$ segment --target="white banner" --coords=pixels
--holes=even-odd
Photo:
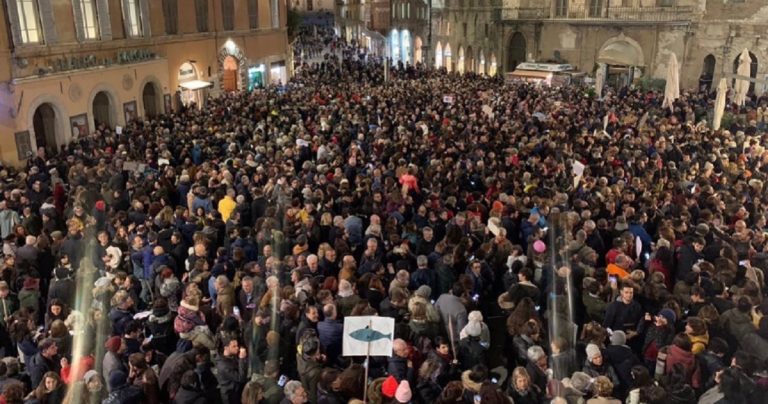
[[[392,351],[394,336],[395,323],[394,318],[389,317],[367,316],[344,317],[343,342],[343,356],[392,356]]]

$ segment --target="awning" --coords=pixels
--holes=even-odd
[[[509,74],[510,79],[511,78],[537,79],[543,80],[552,77],[552,72],[547,72],[527,70],[516,70]]]
[[[181,83],[179,83],[179,86],[187,90],[196,90],[214,86],[212,82],[203,81],[199,80],[191,80]]]

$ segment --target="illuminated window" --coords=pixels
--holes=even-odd
[[[124,16],[124,22],[127,36],[135,38],[143,36],[143,31],[140,6],[139,0],[123,0]]]
[[[37,5],[35,0],[16,0],[18,15],[18,23],[21,43],[26,44],[31,44],[42,43],[42,33],[40,28],[40,24]]]

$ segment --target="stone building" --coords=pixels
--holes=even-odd
[[[287,81],[291,57],[286,34],[286,8],[283,0],[6,0],[0,18],[0,49],[5,56],[0,63],[0,160],[7,164],[18,164],[40,146],[52,152],[77,137],[87,135],[99,127],[117,128],[129,120],[152,116],[184,105],[202,105],[206,97],[224,91],[243,90],[277,81]]]
[[[607,70],[609,84],[625,84],[638,78],[663,79],[671,53],[675,53],[681,66],[681,87],[688,88],[710,84],[735,72],[734,62],[745,48],[751,51],[753,86],[755,91],[762,92],[768,69],[768,38],[761,37],[768,34],[768,3],[764,0],[441,0],[433,5],[433,40],[435,49],[430,61],[451,70],[491,73],[494,64],[499,71],[511,72],[517,64],[526,61],[568,63],[591,75],[599,68]]]
[[[390,9],[391,17],[390,29],[387,35],[387,55],[392,59],[393,63],[414,64],[423,62],[428,51],[428,43],[431,25],[429,0],[392,0]]]

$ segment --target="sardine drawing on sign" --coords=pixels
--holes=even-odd
[[[378,331],[374,330],[369,327],[366,327],[361,329],[356,330],[349,334],[353,338],[360,341],[367,342],[372,342],[381,339],[387,339],[391,338],[391,334],[384,334]]]

